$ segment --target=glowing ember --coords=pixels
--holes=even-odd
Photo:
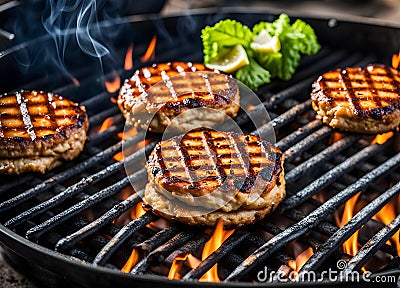
[[[400,51],[398,54],[394,54],[392,57],[392,66],[394,69],[398,69],[400,65]]]
[[[302,267],[308,260],[313,254],[313,250],[311,247],[305,250],[297,256],[295,260],[291,260],[288,262],[288,266],[293,270],[297,272],[302,268]]]
[[[379,134],[372,140],[371,144],[378,144],[382,145],[383,144],[388,140],[394,135],[394,133],[390,131],[391,132],[382,133],[384,134]]]
[[[224,230],[223,225],[223,220],[219,219],[214,232],[212,236],[209,240],[204,246],[202,254],[202,259],[203,261],[210,255],[220,247],[223,243],[235,230]],[[217,264],[216,264],[200,278],[199,281],[208,282],[220,282],[218,275],[217,268]]]
[[[373,220],[374,219],[383,223],[387,225],[392,221],[394,220],[397,215],[396,212],[396,207],[400,200],[400,196],[396,197],[382,208],[378,213],[373,216]],[[400,235],[400,231],[397,231],[392,237],[388,243],[388,245],[392,245],[397,248],[396,249],[398,253],[399,256],[400,254],[400,244],[399,239]]]
[[[107,92],[112,93],[114,93],[119,90],[121,83],[121,81],[119,75],[114,70],[113,77],[114,77],[113,80],[105,82],[105,85]]]
[[[344,208],[343,215],[341,221],[337,216],[337,214],[335,214],[336,221],[338,226],[342,227],[353,217],[356,212],[355,210],[355,206],[359,197],[361,193],[359,192],[347,201]],[[358,231],[359,233],[358,229],[352,236],[343,243],[343,252],[348,254],[352,256],[356,255],[359,249],[358,248]]]
[[[131,70],[133,67],[133,43],[131,43],[128,48],[125,59],[124,65],[124,69],[127,70]]]
[[[101,133],[108,129],[108,128],[112,126],[113,122],[113,118],[111,117],[109,117],[105,119],[100,127],[98,131],[98,133]]]
[[[142,63],[143,62],[146,62],[150,60],[153,60],[155,56],[155,49],[157,40],[157,36],[153,36],[153,37],[145,53],[141,58]]]

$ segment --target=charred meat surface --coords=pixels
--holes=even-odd
[[[211,71],[201,64],[186,62],[161,63],[137,70],[131,78],[126,80],[120,91],[118,98],[118,106],[130,125],[135,124],[155,132],[163,132],[167,126],[172,125],[179,130],[184,131],[206,125],[201,121],[214,122],[221,121],[225,115],[235,117],[239,109],[239,89],[235,80],[229,76]],[[172,122],[175,117],[191,109],[202,107],[214,109],[215,113],[210,110],[200,112],[188,113],[176,119],[177,124]],[[194,127],[191,123],[196,123]]]
[[[34,91],[23,91],[0,95],[0,173],[9,174],[19,174],[25,172],[38,172],[42,173],[59,165],[64,161],[73,159],[82,151],[87,138],[88,118],[84,107],[72,101],[50,92]]]
[[[400,74],[397,70],[381,65],[370,65],[364,68],[355,67],[335,70],[325,73],[318,78],[314,83],[311,95],[313,108],[318,113],[317,117],[330,126],[341,130],[362,133],[382,133],[396,128],[400,123]]]
[[[208,129],[197,129],[182,135],[165,140],[157,144],[150,156],[146,166],[148,173],[149,181],[145,190],[144,202],[152,207],[154,212],[171,220],[177,220],[188,224],[214,226],[220,217],[226,226],[239,226],[252,223],[258,219],[262,218],[277,206],[285,194],[285,184],[283,168],[283,156],[278,148],[254,135],[239,134]]]

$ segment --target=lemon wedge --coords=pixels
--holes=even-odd
[[[242,67],[249,64],[249,60],[246,51],[242,45],[238,44],[232,48],[224,51],[214,60],[212,62],[204,65],[210,69],[219,70],[223,72],[229,73],[233,72]]]
[[[250,46],[254,51],[268,53],[272,53],[277,52],[279,51],[281,47],[280,43],[279,38],[275,36],[271,37],[267,30],[263,29],[258,35],[254,36],[254,42],[251,43]]]

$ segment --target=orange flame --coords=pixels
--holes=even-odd
[[[343,227],[354,215],[356,213],[354,208],[355,208],[356,203],[361,193],[362,192],[359,192],[347,201],[344,208],[342,219],[339,219],[339,218],[336,212],[335,214],[336,222],[339,227]],[[355,233],[343,243],[343,252],[353,256],[356,255],[359,249],[358,246],[358,231],[359,233],[358,229]]]
[[[134,248],[129,258],[121,270],[122,272],[129,273],[138,262],[140,259],[140,255],[138,249]],[[136,219],[146,213],[142,206],[143,202],[139,202],[131,209],[130,214],[131,220]]]
[[[131,43],[128,48],[125,58],[124,67],[125,70],[131,70],[133,67],[133,43]]]
[[[140,256],[138,250],[135,248],[134,248],[129,258],[121,270],[121,271],[126,273],[130,273],[130,272],[133,268],[139,261],[140,260]]]
[[[129,139],[129,138],[134,136],[134,135],[138,134],[138,131],[136,127],[133,127],[126,131],[122,132],[121,132],[117,134],[120,139],[125,140]]]
[[[223,221],[219,219],[216,226],[215,230],[212,236],[209,240],[204,246],[202,254],[202,259],[203,261],[210,255],[220,247],[223,243],[235,230],[224,230]],[[217,269],[217,264],[216,264],[200,278],[199,281],[208,282],[220,282]]]
[[[135,209],[131,209],[130,213],[131,219],[136,219],[140,217],[146,213],[146,212],[143,207],[143,202],[139,202],[134,208]]]
[[[340,140],[346,136],[346,134],[337,132],[333,132],[333,133],[330,138],[330,142],[331,144],[336,142]]]
[[[177,256],[174,260],[169,271],[168,276],[169,279],[181,279],[181,275],[180,275],[179,271],[185,262],[192,269],[198,266],[201,262],[200,260],[195,257],[191,254],[186,254],[182,256]]]
[[[298,272],[302,267],[308,260],[313,254],[313,250],[310,246],[309,248],[305,250],[297,256],[295,260],[289,260],[288,265],[291,269],[297,272]]]
[[[114,70],[113,75],[114,76],[113,80],[105,82],[105,85],[107,92],[112,93],[114,93],[120,88],[121,82],[119,75]]]
[[[113,122],[113,117],[109,117],[105,119],[100,127],[98,131],[98,133],[101,133],[108,129],[108,128],[112,126]]]
[[[392,66],[394,69],[398,69],[400,65],[400,52],[397,54],[393,54],[392,59]]]
[[[213,234],[209,240],[204,246],[202,253],[202,260],[204,260],[210,255],[218,249],[223,243],[235,230],[224,230],[223,221],[219,219]],[[187,254],[183,256],[177,256],[174,260],[171,266],[168,276],[169,279],[180,279],[181,277],[179,271],[185,261],[188,266],[193,269],[199,265],[202,262],[191,254]],[[200,278],[199,281],[204,282],[220,282],[217,270],[217,264],[216,264]]]
[[[157,40],[157,36],[155,35],[154,35],[145,53],[141,58],[141,59],[142,62],[146,62],[150,60],[153,60],[155,56],[155,49]]]
[[[174,259],[169,272],[168,274],[168,278],[171,279],[179,279],[181,278],[181,274],[180,276],[179,271],[188,257],[188,254],[186,254],[182,256],[178,256]]]
[[[400,200],[400,196],[396,197],[382,208],[379,212],[372,217],[374,219],[383,223],[387,225],[392,221],[394,220],[397,215],[396,214],[396,206],[399,202]],[[397,231],[387,243],[387,244],[392,245],[397,248],[398,255],[400,255],[400,244],[399,239],[400,235],[400,231]]]
[[[384,134],[379,134],[372,140],[371,144],[378,144],[382,145],[383,144],[391,138],[394,134],[391,130],[390,132],[382,133]]]

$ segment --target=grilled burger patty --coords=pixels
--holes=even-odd
[[[342,130],[363,133],[382,133],[396,128],[400,123],[400,72],[394,69],[381,65],[370,65],[364,68],[357,67],[333,70],[322,75],[313,83],[313,89],[311,94],[312,106],[317,113],[317,117],[330,126]]]
[[[149,128],[152,132],[163,132],[167,126],[172,124],[174,128],[185,131],[201,126],[204,120],[208,125],[210,121],[215,122],[222,120],[225,115],[235,117],[239,109],[239,89],[234,79],[224,74],[215,73],[201,64],[186,62],[174,62],[157,64],[137,70],[131,78],[126,80],[120,91],[117,102],[122,113],[130,125],[136,124],[140,125],[145,129]],[[203,112],[187,113],[179,119],[179,123],[171,123],[174,118],[189,109],[199,107],[213,108],[224,113]],[[154,115],[150,123],[142,120]],[[207,113],[203,115],[196,115],[196,113]]]
[[[220,217],[226,226],[238,226],[251,223],[262,218],[278,205],[285,194],[285,185],[282,154],[276,147],[254,135],[239,134],[223,132],[207,129],[192,130],[184,135],[173,137],[157,144],[150,156],[146,166],[148,172],[149,182],[145,189],[144,202],[152,207],[154,213],[161,215],[170,220],[174,219],[188,224],[214,226]]]
[[[74,158],[82,151],[87,137],[86,133],[88,129],[88,118],[84,107],[72,101],[55,94],[38,91],[23,91],[0,95],[0,173],[9,174],[18,174],[29,171],[42,173],[59,165],[64,160],[70,160]]]

